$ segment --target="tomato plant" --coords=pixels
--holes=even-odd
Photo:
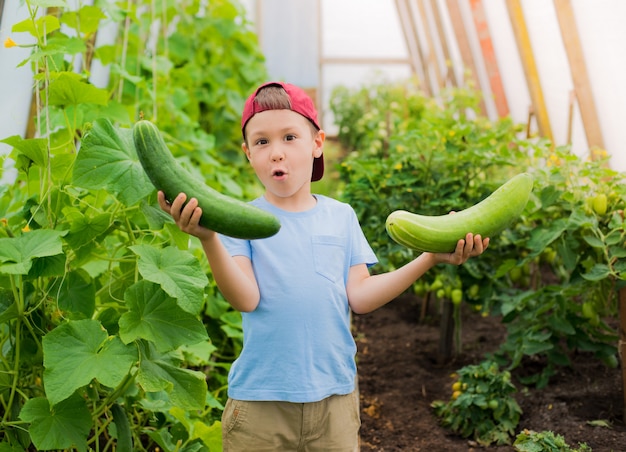
[[[547,431],[536,432],[525,429],[517,435],[516,439],[513,445],[518,452],[533,452],[537,451],[554,452],[590,452],[593,450],[585,443],[579,443],[578,447],[572,448],[565,440],[562,436],[553,432]]]
[[[511,380],[510,371],[500,371],[496,362],[490,361],[485,361],[477,365],[470,365],[462,368],[457,372],[456,379],[452,386],[452,393],[449,401],[435,400],[431,405],[441,424],[464,437],[474,439],[482,445],[488,446],[493,443],[500,444],[510,444],[521,415],[522,411],[513,395],[517,391]]]
[[[625,229],[623,214],[626,204],[625,174],[610,169],[608,152],[592,149],[588,155],[575,155],[566,147],[555,147],[550,141],[523,136],[521,127],[507,119],[491,121],[478,115],[477,95],[462,89],[448,90],[437,102],[425,96],[411,81],[400,83],[375,82],[371,85],[354,90],[337,88],[330,106],[340,127],[340,140],[349,150],[340,167],[343,186],[341,196],[355,208],[368,238],[378,252],[382,270],[392,270],[415,257],[415,253],[392,242],[385,231],[384,220],[393,210],[404,210],[427,215],[439,215],[466,208],[483,199],[513,174],[528,171],[534,176],[533,193],[522,215],[497,237],[492,237],[488,252],[456,269],[435,268],[417,282],[413,291],[424,301],[449,296],[437,283],[443,273],[456,272],[463,300],[485,313],[501,316],[509,332],[496,357],[501,365],[514,369],[530,356],[547,357],[545,368],[523,380],[529,384],[546,385],[556,366],[568,366],[567,354],[574,350],[587,352],[607,363],[615,363],[617,335],[617,292],[624,285]]]

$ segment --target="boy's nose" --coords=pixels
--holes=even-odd
[[[284,153],[275,147],[271,154],[271,160],[275,162],[278,161],[282,161],[284,158]]]

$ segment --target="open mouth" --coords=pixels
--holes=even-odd
[[[276,170],[272,172],[273,177],[281,177],[285,175],[286,173],[284,171],[280,170]]]

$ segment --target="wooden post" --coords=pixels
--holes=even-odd
[[[622,412],[622,422],[626,425],[626,287],[620,288],[618,300],[619,302],[619,342],[617,348],[620,361],[620,366],[622,370],[622,393],[624,400],[624,404]]]
[[[469,0],[476,29],[481,48],[486,69],[498,116],[502,118],[509,115],[509,108],[496,57],[482,0]]]
[[[573,124],[574,116],[574,112],[576,101],[576,94],[574,90],[571,90],[570,93],[568,107],[567,138],[566,142],[568,145],[572,145]]]
[[[553,137],[549,118],[541,86],[538,72],[534,57],[528,32],[521,5],[521,0],[506,0],[507,7],[516,42],[520,55],[528,88],[536,118],[540,135],[552,141]]]
[[[425,63],[417,32],[413,15],[410,5],[407,0],[395,0],[396,7],[410,57],[414,73],[418,74],[421,68],[423,80],[421,86],[428,97],[432,95],[432,90],[430,76],[427,65]]]
[[[478,77],[477,67],[470,47],[468,34],[465,26],[460,8],[458,4],[458,0],[446,0],[448,12],[454,31],[456,40],[463,63],[465,69],[469,71],[471,80],[475,90],[481,90],[481,86]],[[487,111],[483,95],[480,101],[480,111],[482,115],[486,115]]]
[[[570,70],[575,90],[586,135],[587,143],[590,149],[597,148],[604,149],[604,143],[602,134],[593,97],[593,90],[588,75],[581,44],[579,37],[572,7],[571,0],[554,0],[555,9],[561,31],[563,41],[569,62]]]
[[[448,42],[445,35],[443,23],[440,11],[436,0],[430,0],[430,5],[435,22],[435,25],[440,44],[442,49],[444,60],[444,65],[446,69],[445,81],[450,80],[453,86],[459,86],[456,73],[452,64],[450,51]]]
[[[438,92],[445,84],[440,68],[435,48],[433,33],[431,29],[430,22],[424,2],[424,0],[417,0],[418,10],[420,15],[425,37],[428,50],[428,54],[425,60],[428,65],[425,70],[427,70],[432,67],[436,81],[437,88]]]

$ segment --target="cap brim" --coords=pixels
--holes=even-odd
[[[323,154],[322,156],[314,158],[312,175],[311,180],[312,182],[318,181],[323,178],[324,170],[324,161]]]

